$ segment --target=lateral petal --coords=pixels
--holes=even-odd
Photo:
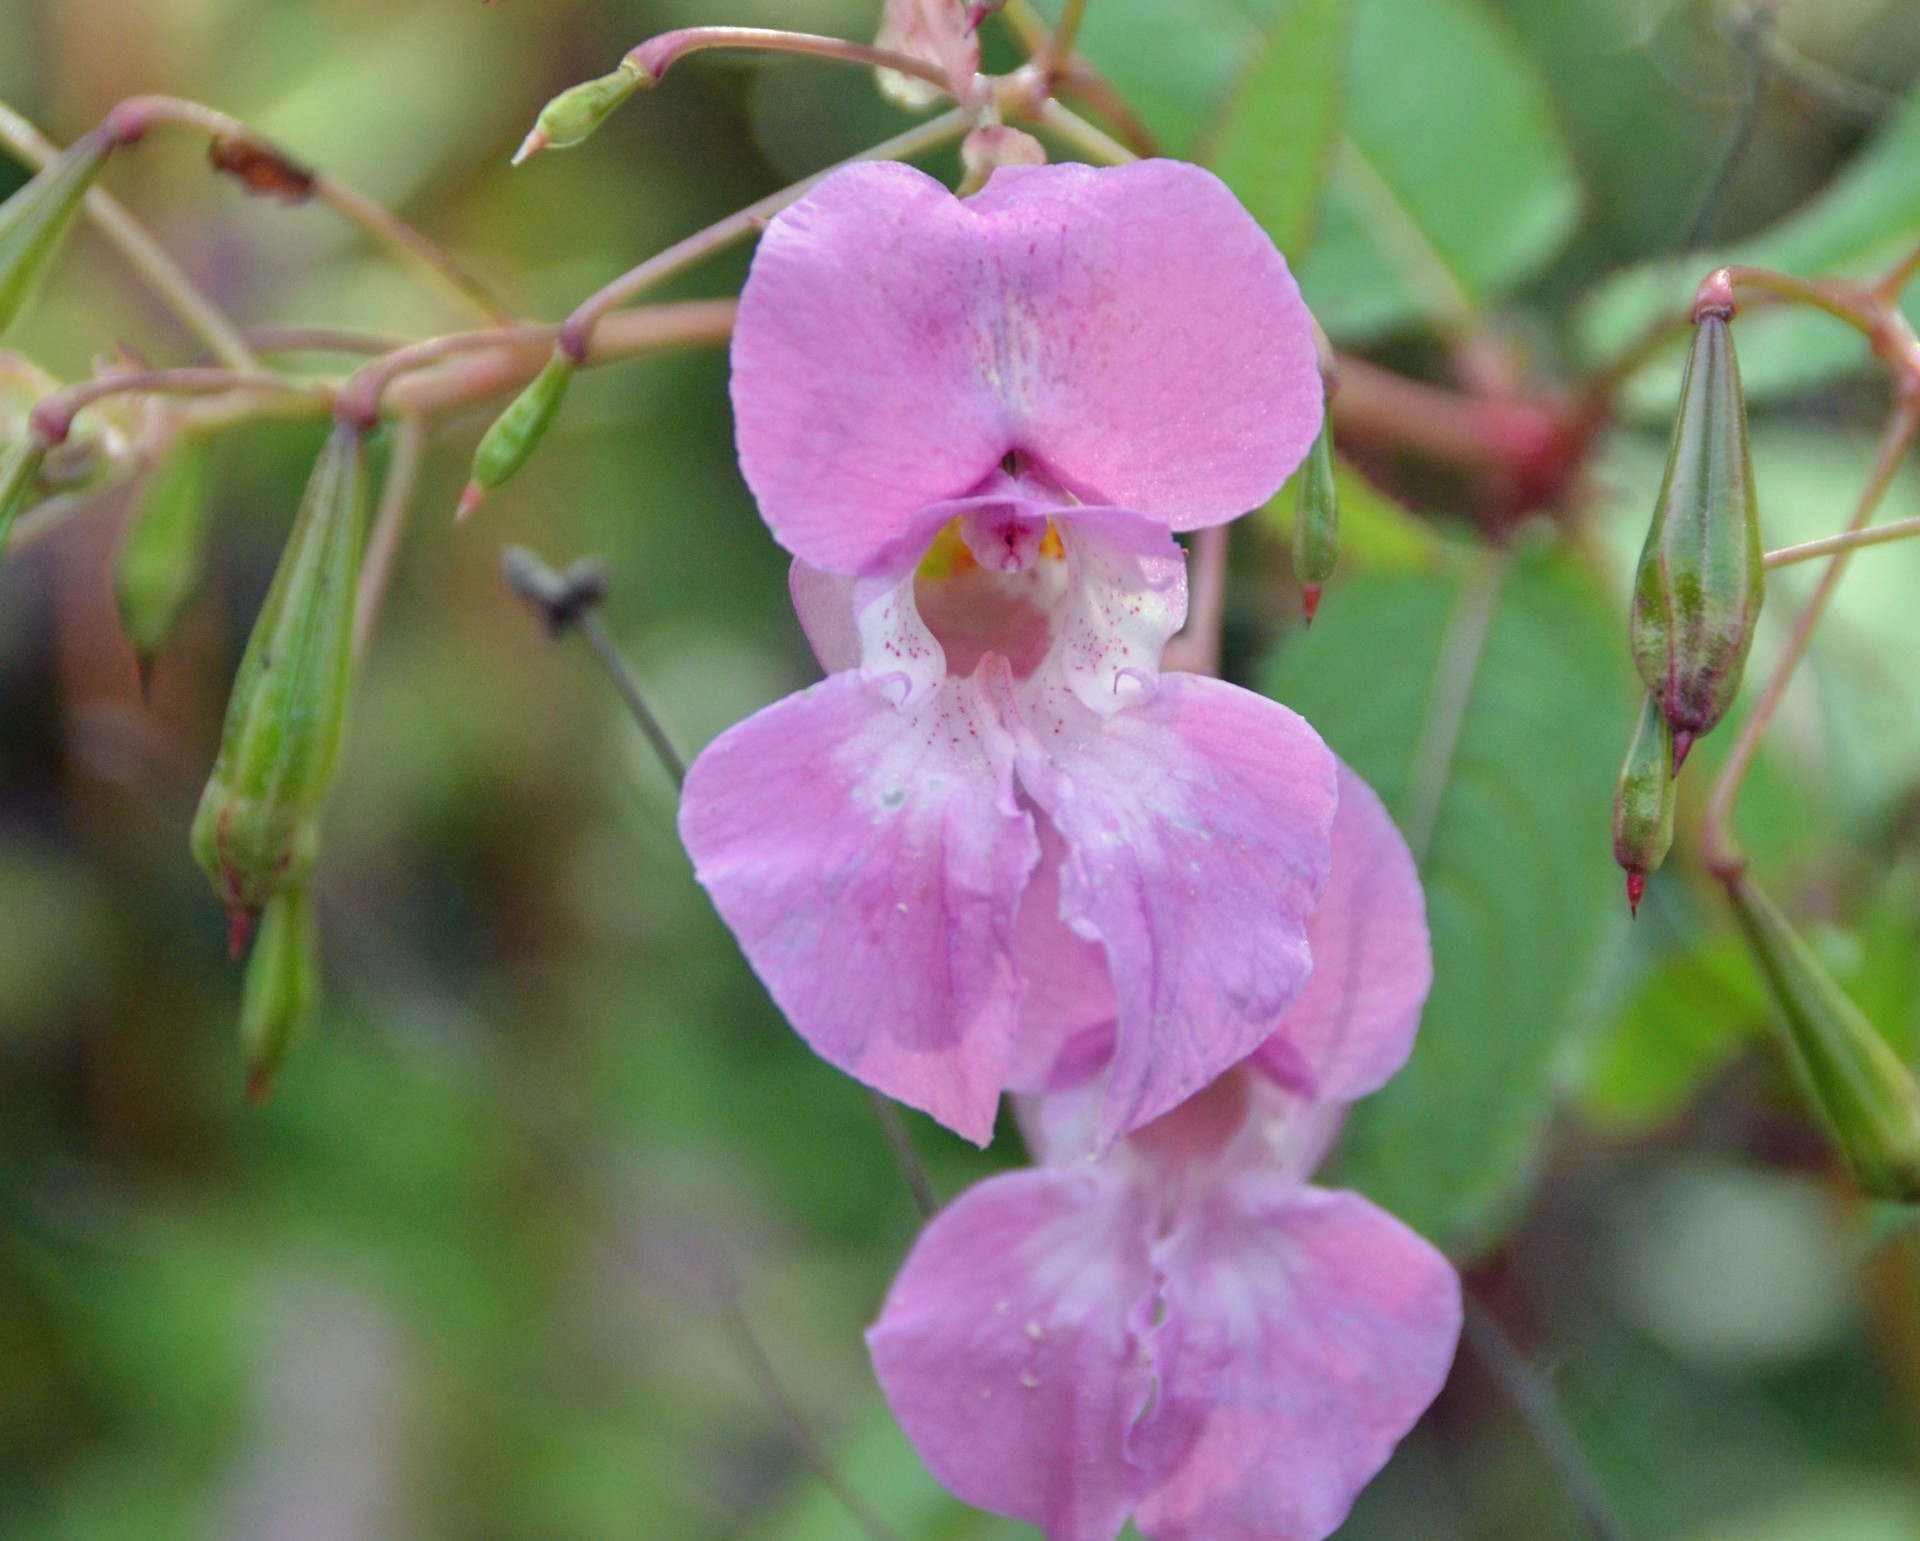
[[[1051,1541],[1113,1541],[1124,1521],[1138,1477],[1124,1456],[1128,1432],[1150,1396],[1149,1371],[1137,1335],[1151,1324],[1153,1293],[1148,1258],[1149,1224],[1137,1189],[1112,1172],[1082,1166],[1072,1171],[1025,1170],[994,1177],[969,1189],[930,1222],[908,1257],[868,1338],[878,1379],[893,1412],[929,1469],[965,1502],[1041,1526]]]
[[[1008,715],[1016,726],[1019,780],[1061,833],[1069,852],[1061,874],[1061,912],[1072,931],[1105,947],[1118,999],[1118,1030],[1101,1122],[1102,1145],[1171,1109],[1261,1046],[1302,991],[1311,967],[1305,926],[1326,881],[1336,797],[1334,758],[1311,728],[1289,709],[1217,680],[1184,674],[1164,675],[1151,699],[1104,718],[1087,709],[1066,684],[1042,672]]]
[[[851,670],[768,707],[716,739],[690,768],[681,805],[680,832],[700,878],[755,970],[796,1029],[827,1061],[984,1145],[990,1138],[1010,1054],[1018,991],[1013,962],[1016,912],[1038,853],[1032,818],[1015,804],[1011,782],[1013,747],[977,679],[944,680],[911,706],[898,707]]]
[[[1134,1433],[1130,1451],[1147,1473],[1148,1487],[1134,1510],[1135,1525],[1149,1541],[1321,1541],[1340,1525],[1354,1500],[1442,1388],[1455,1352],[1462,1318],[1459,1278],[1444,1257],[1409,1228],[1354,1194],[1303,1187],[1270,1171],[1248,1171],[1203,1195],[1196,1209],[1158,1250],[1165,1321],[1150,1345],[1159,1386],[1154,1405]]]

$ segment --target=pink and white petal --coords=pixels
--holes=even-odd
[[[1040,857],[1020,905],[1015,951],[1016,969],[1023,985],[1013,1052],[1007,1075],[1007,1089],[1017,1092],[1048,1092],[1078,1081],[1099,1068],[1111,1053],[1117,1008],[1111,971],[1103,948],[1073,932],[1061,917],[1059,872],[1067,856],[1065,842],[1043,814],[1036,819]]]
[[[741,465],[769,526],[791,552],[826,570],[857,573],[928,504],[981,490],[1010,451],[1024,451],[1085,502],[1125,505],[1184,529],[1228,520],[1267,499],[1308,451],[1323,414],[1311,319],[1279,252],[1216,177],[1189,164],[1158,161],[1102,170],[1071,166],[1006,167],[966,204],[917,170],[875,162],[841,169],[771,223],[757,251],[734,331],[732,392]]]
[[[949,680],[913,709],[897,709],[857,674],[848,671],[774,704],[716,739],[690,768],[681,804],[680,831],[699,878],[772,996],[800,1034],[829,1062],[984,1145],[989,1140],[1008,1062],[1019,996],[1012,955],[1019,900],[1038,854],[1031,817],[1016,805],[1011,786],[1012,745],[977,680]]]
[[[977,28],[969,24],[967,0],[883,0],[881,28],[875,40],[877,47],[903,53],[944,70],[957,87],[963,86],[979,68],[980,48]],[[920,111],[940,100],[940,90],[930,82],[888,68],[876,71],[883,92],[898,105],[910,111]]]
[[[1129,1449],[1148,1477],[1133,1520],[1148,1541],[1320,1541],[1341,1525],[1354,1499],[1441,1390],[1455,1353],[1462,1318],[1459,1279],[1447,1260],[1415,1232],[1354,1194],[1306,1188],[1266,1173],[1243,1173],[1207,1197],[1197,1212],[1162,1244],[1158,1261],[1165,1320],[1150,1344],[1159,1386],[1154,1406],[1135,1432]]]
[[[1349,767],[1339,766],[1339,801],[1333,825],[1331,871],[1320,904],[1306,924],[1314,971],[1301,995],[1254,1058],[1255,1065],[1301,1096],[1328,1102],[1351,1102],[1378,1089],[1406,1062],[1433,977],[1423,889],[1411,853],[1376,793]]]
[[[1305,928],[1326,881],[1336,797],[1335,759],[1312,729],[1291,710],[1217,680],[1182,674],[1163,675],[1152,699],[1103,719],[1087,709],[1064,683],[1044,672],[1022,686],[1007,719],[1015,725],[1020,783],[1061,832],[1070,853],[1062,871],[1062,914],[1072,931],[1105,947],[1118,999],[1118,1030],[1102,1121],[1103,1144],[1163,1114],[1261,1046],[1299,995],[1312,969]]]
[[[1069,576],[1053,643],[1041,669],[1056,672],[1082,704],[1099,716],[1110,716],[1153,695],[1165,646],[1185,621],[1188,596],[1185,555],[1162,523],[1120,508],[1079,507],[1061,512],[1056,524],[1066,551]]]
[[[1153,1290],[1148,1258],[1149,1226],[1139,1191],[1111,1172],[1082,1167],[1071,1172],[1027,1170],[994,1177],[969,1190],[932,1220],[914,1245],[867,1339],[885,1399],[929,1470],[965,1502],[1042,1527],[1050,1541],[1114,1541],[1134,1497],[1137,1474],[1124,1458],[1128,1431],[1150,1399],[1149,1373],[1138,1335],[1151,1323]]]
[[[1074,165],[1002,168],[968,205],[992,230],[1006,280],[996,310],[1009,369],[1002,380],[1020,448],[1032,454],[1086,502],[1115,504],[1154,515],[1183,530],[1223,522],[1265,502],[1304,458],[1320,427],[1324,402],[1311,317],[1281,254],[1229,190],[1211,173],[1182,161],[1150,160],[1107,170]]]
[[[945,186],[915,169],[892,163],[867,163],[839,170],[771,222],[760,241],[742,296],[731,346],[731,390],[741,468],[775,537],[794,554],[829,572],[858,573],[929,504],[971,493],[992,473],[1013,443],[1007,416],[975,318],[999,284],[989,234]]]

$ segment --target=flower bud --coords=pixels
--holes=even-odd
[[[357,584],[365,530],[365,448],[359,429],[338,424],[319,459],[237,675],[217,760],[192,827],[193,850],[233,917],[236,945],[273,896],[305,874],[315,854],[318,817],[334,773],[345,718]]]
[[[85,195],[96,180],[116,140],[105,129],[96,129],[73,143],[0,206],[0,333],[6,330],[25,307],[37,283],[49,266]]]
[[[576,85],[549,101],[538,116],[536,124],[513,157],[512,164],[518,165],[545,149],[569,148],[585,141],[643,83],[652,84],[652,78],[637,61],[629,58],[610,74]]]
[[[281,1065],[303,1035],[319,997],[319,966],[316,928],[305,884],[296,881],[282,888],[267,905],[246,972],[240,1023],[240,1037],[245,1069],[248,1101],[258,1104],[269,1096]]]
[[[1292,545],[1293,572],[1302,587],[1306,619],[1310,624],[1316,613],[1323,583],[1333,574],[1339,555],[1339,511],[1331,442],[1331,417],[1329,413],[1298,475]]]
[[[1047,153],[1039,140],[1021,130],[997,123],[987,123],[972,129],[961,144],[963,175],[958,191],[963,198],[981,190],[994,172],[1003,166],[1047,164]]]
[[[1654,698],[1647,697],[1621,773],[1614,812],[1614,852],[1616,861],[1625,871],[1630,908],[1636,915],[1647,877],[1660,868],[1672,844],[1676,785],[1673,769],[1671,732]]]
[[[1803,1084],[1828,1125],[1862,1189],[1873,1197],[1902,1202],[1920,1201],[1920,1088],[1905,1064],[1825,970],[1764,894],[1742,875],[1728,886],[1735,913],[1766,981]]]
[[[167,449],[142,492],[123,539],[115,569],[115,593],[122,626],[144,665],[161,650],[202,579],[208,508],[206,490],[210,445],[203,436],[182,435]]]
[[[1739,374],[1727,318],[1710,310],[1699,317],[1683,383],[1667,469],[1637,573],[1632,608],[1632,647],[1640,674],[1672,731],[1675,769],[1683,762],[1694,739],[1717,724],[1736,697],[1764,594],[1763,552]]]
[[[523,467],[546,434],[556,416],[570,384],[576,365],[566,354],[557,353],[486,431],[475,453],[469,483],[460,501],[457,518],[469,518],[487,494],[505,483]]]

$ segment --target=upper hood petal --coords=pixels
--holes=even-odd
[[[1150,160],[1121,168],[1005,167],[965,203],[925,174],[897,164],[864,163],[837,171],[768,226],[744,289],[732,344],[732,393],[742,469],[774,534],[793,553],[828,571],[858,572],[927,505],[980,489],[1010,451],[1025,452],[1084,501],[1124,504],[1182,529],[1226,521],[1267,499],[1304,456],[1319,428],[1323,403],[1311,319],[1279,252],[1223,184],[1200,167]]]

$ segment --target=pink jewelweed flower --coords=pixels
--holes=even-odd
[[[731,355],[740,464],[768,525],[795,558],[794,597],[830,678],[761,712],[714,741],[688,774],[680,825],[698,875],[778,1004],[817,1052],[842,1069],[984,1144],[1003,1088],[1041,1090],[1062,1063],[1108,1047],[1099,1124],[1103,1143],[1168,1111],[1263,1043],[1309,978],[1305,923],[1325,880],[1336,787],[1331,754],[1291,711],[1218,680],[1159,672],[1162,649],[1186,615],[1185,561],[1172,533],[1225,522],[1270,497],[1311,447],[1323,410],[1311,320],[1279,253],[1220,181],[1196,166],[1155,160],[1108,171],[1070,166],[1006,168],[965,202],[917,170],[876,163],[840,170],[768,226],[743,292]]]
[[[983,1181],[934,1218],[915,1245],[867,1339],[888,1402],[930,1470],[967,1502],[1041,1526],[1051,1541],[1112,1541],[1129,1515],[1147,1541],[1322,1541],[1445,1383],[1461,1325],[1457,1274],[1431,1244],[1357,1195],[1312,1187],[1307,1180],[1337,1131],[1347,1101],[1376,1088],[1404,1061],[1431,976],[1421,888],[1404,845],[1371,790],[1344,771],[1329,892],[1311,923],[1317,971],[1275,1038],[1285,1052],[1260,1055],[1094,1160],[1094,1087],[1020,1100],[1040,1167]]]

